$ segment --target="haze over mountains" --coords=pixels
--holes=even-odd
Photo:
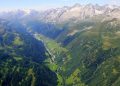
[[[102,6],[89,4],[85,5],[76,4],[70,7],[66,6],[61,8],[50,9],[45,11],[27,10],[20,10],[5,12],[0,12],[0,85],[3,86],[119,86],[120,84],[120,7],[113,5],[106,5]]]
[[[17,18],[31,17],[32,15],[32,18],[37,18],[46,22],[54,22],[58,23],[59,22],[63,22],[71,20],[76,21],[83,19],[84,19],[97,16],[102,16],[106,18],[106,17],[109,18],[109,17],[112,18],[120,18],[119,15],[120,11],[120,7],[119,6],[111,5],[107,5],[101,6],[97,4],[95,5],[90,4],[86,5],[75,4],[75,5],[70,7],[66,6],[62,7],[63,8],[49,9],[45,11],[41,11],[43,12],[39,11],[26,9],[27,10],[22,10],[10,11],[1,13],[1,18],[12,18],[12,17],[14,18],[19,17]]]

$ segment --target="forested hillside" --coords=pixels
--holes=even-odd
[[[45,65],[46,63],[42,62],[47,58],[49,58],[46,55],[46,50],[43,43],[40,41],[36,40],[33,36],[29,34],[26,30],[21,24],[16,22],[17,23],[11,23],[7,21],[3,20],[0,20],[0,85],[3,86],[56,86],[57,84],[57,78],[56,74],[52,71],[46,66]]]
[[[52,38],[44,34],[43,35],[50,39],[47,39],[42,36],[37,35],[39,36],[41,40],[42,38],[45,44],[46,43],[48,47],[51,51],[56,57],[54,59],[54,63],[57,64],[57,69],[55,65],[55,68],[57,71],[62,77],[64,81],[64,85],[71,86],[75,85],[76,86],[86,86],[84,85],[93,86],[115,86],[119,86],[119,71],[120,73],[119,66],[119,60],[120,50],[119,41],[120,37],[119,34],[120,28],[120,24],[119,20],[115,19],[111,19],[104,21],[100,20],[102,19],[97,20],[93,20],[97,22],[92,22],[91,19],[88,21],[81,21],[76,24],[71,25],[71,22],[65,29],[63,24],[62,29],[63,31],[54,38]],[[42,34],[41,32],[37,32],[36,30],[36,34]],[[54,44],[54,40],[58,45],[59,43],[59,46],[56,46],[56,44]],[[34,34],[35,29],[33,28],[31,29],[34,29],[33,34]],[[51,38],[51,41],[47,41],[50,40]]]
[[[90,4],[82,6],[83,5],[76,4],[75,6],[69,7],[58,8],[44,11],[45,12],[39,12],[34,10],[30,10],[27,12],[22,10],[14,11],[10,12],[0,13],[0,68],[0,86],[119,86],[120,84],[120,16],[119,18],[120,10],[120,6],[111,6],[107,5],[103,6],[95,5]]]

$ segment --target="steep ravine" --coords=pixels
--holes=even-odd
[[[59,73],[59,71],[62,71],[60,66],[57,64],[56,63],[54,59],[57,58],[55,54],[53,54],[53,52],[49,49],[45,40],[44,41],[42,37],[40,38],[39,36],[41,35],[37,33],[37,34],[32,35],[35,37],[33,38],[37,38],[35,39],[42,41],[44,45],[45,49],[46,47],[46,51],[48,54],[49,59],[50,58],[48,65],[53,64],[57,65],[57,69],[56,70],[52,70],[53,69],[49,68],[57,74],[55,75],[58,75],[58,83],[59,81],[59,76],[61,76],[62,80],[63,81],[59,84],[57,85],[59,86],[64,85],[62,86],[67,86],[65,84],[65,80],[62,74]]]

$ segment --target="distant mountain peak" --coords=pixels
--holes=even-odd
[[[5,19],[7,15],[8,17],[6,18],[16,18],[14,17],[22,18],[27,17],[31,18],[32,15],[33,18],[37,18],[43,21],[50,22],[62,22],[72,20],[72,21],[75,20],[75,21],[78,20],[89,18],[96,16],[102,15],[104,16],[108,16],[112,18],[112,17],[114,18],[118,17],[116,18],[119,18],[120,11],[120,7],[119,6],[111,5],[107,5],[101,6],[97,4],[95,5],[92,4],[82,5],[79,3],[74,4],[76,5],[70,6],[65,6],[61,8],[51,9],[49,9],[45,11],[40,12],[35,10],[29,9],[23,9],[12,11],[6,12],[1,14],[0,12],[0,18],[4,18],[5,16]]]

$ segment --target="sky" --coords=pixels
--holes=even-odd
[[[52,8],[54,8],[66,6],[71,6],[75,4],[75,3],[84,4],[89,4],[89,3],[93,4],[97,4],[101,5],[110,4],[120,5],[120,0],[0,0],[0,11],[7,10],[22,9],[31,9],[44,10]]]

